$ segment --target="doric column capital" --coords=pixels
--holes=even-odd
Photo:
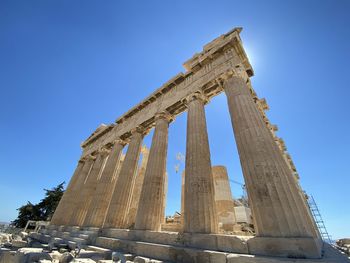
[[[169,113],[170,112],[164,111],[162,112],[160,112],[155,115],[155,121],[160,120],[158,119],[163,119],[167,121],[169,123],[173,121],[174,120],[174,116]]]
[[[222,78],[224,81],[229,79],[233,77],[234,76],[242,78],[246,83],[249,78],[249,77],[243,64],[240,63],[240,64],[235,65],[234,69],[230,69],[226,71],[226,72],[222,74],[220,78]]]
[[[85,161],[92,161],[96,159],[96,156],[94,156],[90,154],[88,155],[83,157],[82,159]]]
[[[234,73],[236,72],[232,69],[231,69],[227,71],[220,76],[219,79],[222,83],[233,77],[233,76],[237,76],[238,75]]]
[[[139,126],[136,127],[130,130],[132,137],[134,134],[138,134],[137,133],[142,135],[143,136],[149,133],[150,129],[148,127],[147,129],[143,127]]]
[[[113,145],[118,144],[119,144],[123,146],[124,146],[130,141],[128,139],[124,139],[124,140],[120,138],[117,139],[112,142]]]
[[[202,92],[204,91],[199,90],[189,95],[181,101],[187,106],[190,102],[191,102],[195,100],[199,100],[206,104],[209,102],[209,98]]]
[[[110,152],[111,150],[105,147],[105,146],[101,148],[100,148],[98,152],[100,154],[103,156],[107,156]]]

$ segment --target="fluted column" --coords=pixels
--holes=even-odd
[[[97,156],[90,156],[91,159],[93,159],[93,162],[83,181],[81,182],[80,183],[75,197],[73,210],[70,221],[70,225],[79,226],[83,225],[82,224],[81,218],[85,208],[85,203],[88,189],[87,184],[91,184],[92,178],[95,178],[94,174],[96,174],[96,171],[100,165],[101,161],[101,157],[99,153],[98,152]]]
[[[81,190],[83,187],[85,181],[90,172],[95,159],[96,159],[94,156],[90,155],[85,157],[84,156],[85,163],[84,161],[84,165],[75,185],[73,186],[72,190],[72,194],[70,197],[64,212],[66,213],[65,219],[63,223],[63,225],[76,225],[76,216],[75,212],[77,212],[81,197]]]
[[[79,209],[77,221],[77,225],[82,226],[84,226],[85,218],[87,213],[90,206],[91,201],[93,197],[101,174],[104,168],[104,165],[107,157],[110,151],[104,148],[101,148],[97,154],[97,157],[95,162],[90,173],[85,182],[84,186],[82,190],[82,195],[81,204],[79,207]]]
[[[184,232],[197,233],[216,233],[218,229],[217,218],[214,196],[214,188],[210,157],[210,153],[207,130],[204,106],[206,99],[199,91],[186,99],[188,108],[187,123],[186,154],[184,205]]]
[[[136,173],[141,147],[142,140],[144,135],[143,131],[139,129],[132,130],[132,135],[130,143],[116,183],[116,187],[112,196],[110,204],[107,212],[106,219],[104,225],[105,228],[125,228],[127,223],[127,218],[128,210],[130,205],[131,197],[133,189],[132,189]]]
[[[114,180],[120,160],[121,153],[125,144],[125,141],[118,139],[120,140],[116,140],[110,153],[104,169],[101,175],[101,177],[96,187],[96,190],[87,213],[84,224],[85,226],[102,227],[104,220],[108,207],[111,195],[115,185],[116,180]]]
[[[223,230],[232,232],[234,229],[234,224],[236,223],[236,219],[234,207],[234,202],[232,196],[231,188],[230,186],[229,179],[226,167],[221,165],[219,166],[213,166],[212,171],[214,180],[215,200],[218,219],[218,222],[221,226]]]
[[[57,207],[51,220],[50,224],[55,225],[61,225],[64,223],[64,219],[67,215],[65,212],[65,208],[66,208],[70,199],[70,197],[72,194],[74,186],[78,180],[80,173],[81,172],[84,165],[84,161],[79,159],[78,164],[72,177],[60,201]]]
[[[160,217],[161,217],[161,225],[164,224],[165,224],[165,216],[166,204],[166,200],[168,188],[168,174],[169,173],[165,172],[165,177],[164,181],[165,179],[163,190],[163,205]]]
[[[257,236],[266,237],[317,237],[312,222],[305,204],[298,192],[297,186],[293,177],[292,173],[284,159],[282,154],[271,133],[265,123],[255,103],[245,80],[239,76],[233,76],[224,82],[224,88],[227,98],[234,133],[249,197],[254,217]]]
[[[133,191],[131,199],[131,202],[127,218],[128,223],[127,224],[128,228],[133,228],[135,224],[137,210],[139,206],[139,203],[142,189],[144,181],[145,173],[149,155],[149,148],[148,150],[145,146],[141,148],[141,150],[142,160],[140,165],[137,170],[137,174],[134,182]]]
[[[184,202],[185,194],[184,196],[185,188],[185,169],[182,173],[181,178],[181,226],[183,231],[184,227],[184,214],[185,200]]]
[[[146,230],[160,231],[161,225],[163,218],[163,209],[165,200],[164,195],[166,179],[166,163],[168,139],[168,127],[171,116],[166,113],[156,114],[156,124],[151,146],[150,153],[146,169],[144,181],[139,202],[139,204],[136,216],[135,229]]]

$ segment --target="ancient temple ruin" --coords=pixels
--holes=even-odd
[[[241,262],[228,259],[230,254],[282,257],[303,258],[321,258],[322,242],[298,182],[298,176],[283,141],[275,135],[277,127],[269,122],[265,112],[269,108],[265,100],[258,98],[251,84],[250,78],[254,73],[243,47],[240,36],[241,28],[235,28],[204,46],[203,50],[184,63],[185,72],[176,75],[145,99],[109,125],[101,125],[81,146],[83,150],[76,169],[64,195],[59,204],[48,228],[35,236],[39,239],[55,236],[67,240],[114,250],[118,250],[162,260],[181,262]],[[218,212],[225,204],[225,200],[215,200],[214,180],[209,147],[205,111],[205,106],[212,98],[221,93],[225,93],[253,217],[255,235],[243,237],[218,233],[219,225]],[[160,231],[164,221],[165,195],[167,179],[166,174],[166,163],[169,125],[176,120],[176,115],[187,111],[186,158],[183,191],[182,229],[178,232]],[[143,152],[142,168],[137,171],[143,137],[154,127],[154,132],[149,152]],[[234,210],[232,214],[220,219],[227,229],[232,229],[235,223]],[[218,180],[227,176],[219,167]],[[76,233],[85,233],[90,237],[84,240]],[[122,157],[122,149],[128,144],[127,153]],[[229,191],[219,185],[215,191]],[[141,184],[137,177],[141,172],[143,180]]]

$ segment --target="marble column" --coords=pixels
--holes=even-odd
[[[65,219],[63,223],[65,225],[70,225],[75,226],[76,224],[76,217],[75,213],[78,209],[79,204],[80,202],[81,194],[81,190],[91,170],[93,164],[96,158],[97,157],[91,156],[93,155],[89,155],[85,157],[84,156],[85,163],[84,161],[84,165],[75,185],[74,185],[72,189],[72,193],[69,199],[69,201],[67,201],[67,207],[65,208],[65,212],[66,214]]]
[[[115,179],[119,162],[120,162],[120,157],[125,144],[125,141],[118,139],[114,143],[105,166],[101,175],[101,177],[96,187],[96,190],[93,197],[85,219],[84,226],[102,227],[104,221],[105,215],[107,211],[110,199],[114,189],[116,180]]]
[[[183,231],[184,227],[184,213],[185,201],[184,201],[185,196],[184,192],[185,194],[185,169],[182,173],[181,178],[181,227]]]
[[[72,194],[74,186],[78,180],[80,173],[81,172],[84,165],[84,161],[79,159],[78,164],[72,177],[60,201],[57,207],[51,220],[50,224],[55,225],[61,225],[65,222],[64,218],[66,217],[66,208],[70,199],[70,197]]]
[[[135,177],[141,148],[142,140],[145,133],[140,129],[134,129],[132,132],[131,138],[125,158],[119,175],[116,183],[116,187],[112,196],[111,201],[109,206],[103,228],[125,228],[127,223],[127,217],[130,204],[131,200],[131,196],[133,191],[132,187],[134,182]]]
[[[81,200],[80,204],[78,208],[77,217],[77,225],[80,226],[84,226],[84,221],[90,205],[93,196],[101,174],[103,170],[106,158],[110,151],[104,148],[98,151],[95,162],[94,163],[90,173],[86,180],[84,185],[81,191]]]
[[[164,195],[166,179],[166,164],[168,140],[168,129],[169,123],[172,119],[170,115],[165,112],[155,115],[155,129],[150,150],[150,153],[146,169],[144,181],[139,202],[139,204],[136,216],[135,229],[144,230],[160,231],[163,218],[163,209],[165,200]]]
[[[206,99],[201,92],[197,92],[186,99],[188,109],[187,122],[186,154],[185,175],[184,208],[184,232],[195,233],[216,233],[218,230],[217,216],[214,197],[214,188],[210,157],[210,153],[207,130],[204,106]]]
[[[165,216],[166,206],[166,202],[168,187],[168,174],[169,173],[165,172],[165,181],[163,191],[163,205],[161,213],[161,225],[164,224],[165,224]]]
[[[133,190],[131,202],[128,214],[128,222],[127,224],[128,228],[133,228],[135,224],[137,210],[139,206],[139,203],[142,189],[144,181],[145,173],[149,155],[149,149],[146,148],[148,147],[143,146],[141,150],[142,159],[141,164],[138,169],[133,188]]]
[[[219,226],[221,226],[224,231],[234,231],[234,224],[236,223],[236,219],[234,207],[234,201],[232,195],[228,174],[225,166],[213,166],[212,169],[214,181],[215,199],[217,213]]]
[[[253,99],[251,92],[244,79],[239,76],[233,76],[225,81],[223,86],[226,94],[233,128],[243,173],[254,218],[255,229],[258,237],[315,237],[317,236],[305,204],[300,195],[292,173],[284,159],[283,155],[274,140],[273,136],[266,125]]]
[[[97,156],[90,155],[89,157],[92,158],[88,161],[92,162],[88,171],[86,171],[85,178],[81,178],[81,180],[77,186],[75,195],[73,196],[74,200],[72,200],[72,208],[71,206],[72,211],[70,217],[69,225],[76,226],[81,226],[80,218],[80,214],[82,213],[85,195],[84,191],[85,193],[86,182],[91,176],[92,171],[95,165],[97,160]]]

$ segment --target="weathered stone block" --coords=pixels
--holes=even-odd
[[[178,233],[166,232],[147,231],[141,231],[145,233],[143,235],[144,239],[143,240],[148,242],[152,242],[162,244],[175,244],[178,237]]]
[[[208,250],[200,250],[194,249],[184,248],[180,250],[176,250],[176,253],[174,254],[175,258],[170,259],[177,262],[190,263],[226,263],[226,253],[222,253]]]
[[[12,242],[12,246],[18,248],[22,248],[27,246],[28,245],[27,241],[19,240],[13,240]]]
[[[217,246],[216,242],[216,238],[215,235],[205,234],[197,234],[185,233],[184,236],[184,245],[186,246],[198,248],[208,249],[212,250],[216,250]]]
[[[248,240],[248,248],[250,254],[258,255],[271,256],[293,258],[321,258],[321,253],[322,243],[319,239],[309,238],[290,238],[292,237],[285,238],[263,237],[255,237]]]
[[[248,253],[248,247],[247,242],[237,237],[228,235],[216,235],[217,245],[217,249],[220,251],[242,253]]]
[[[74,260],[69,263],[95,263],[97,262],[93,260],[88,258],[74,258],[76,259],[72,259]]]
[[[102,231],[102,235],[113,238],[124,239],[129,239],[130,237],[130,230],[124,229],[116,229],[110,228],[108,229],[103,229]]]
[[[46,252],[43,252],[43,249],[37,248],[20,248],[16,253],[13,262],[23,263],[36,262],[43,259],[49,260],[51,261],[52,259],[50,255]]]
[[[158,244],[154,244],[142,242],[134,242],[136,243],[135,246],[134,254],[142,256],[152,257],[153,256],[163,260],[169,260],[169,255],[170,247],[167,245]]]
[[[134,262],[137,263],[149,263],[150,261],[150,259],[145,257],[137,256],[136,258],[135,256]]]

